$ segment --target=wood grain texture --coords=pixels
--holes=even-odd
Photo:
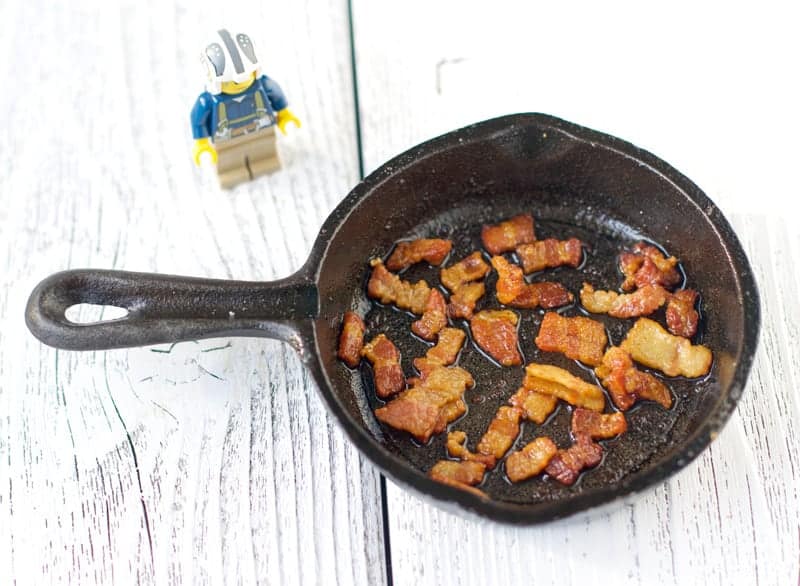
[[[762,584],[800,583],[800,487],[797,386],[800,367],[800,313],[798,309],[800,238],[795,222],[780,217],[798,210],[793,139],[800,130],[800,118],[791,103],[800,98],[796,76],[786,75],[800,47],[785,22],[786,11],[776,4],[758,10],[680,3],[665,11],[631,3],[621,6],[495,5],[490,11],[475,2],[407,3],[393,7],[355,0],[354,15],[364,160],[367,172],[413,144],[453,128],[488,117],[518,111],[543,111],[621,136],[660,155],[698,182],[732,219],[754,267],[762,291],[763,330],[754,370],[740,407],[714,444],[680,474],[619,509],[534,528],[513,528],[456,517],[427,504],[390,483],[387,492],[393,575],[397,584]],[[773,88],[774,104],[761,96],[764,87]],[[770,145],[768,153],[753,145]]]
[[[0,373],[0,583],[205,584],[383,583],[385,572],[379,479],[328,417],[311,382],[292,350],[278,342],[236,339],[97,353],[62,352],[41,346],[26,330],[22,315],[28,293],[40,278],[64,268],[87,266],[242,279],[271,279],[285,276],[302,265],[324,217],[359,178],[346,4],[342,2],[238,3],[237,17],[256,40],[266,71],[281,82],[304,128],[278,140],[285,167],[280,173],[227,193],[218,190],[213,171],[193,167],[188,113],[205,80],[196,56],[209,33],[225,23],[222,4],[211,2],[104,2],[90,0],[56,6],[38,2],[5,4],[0,25],[0,47],[9,58],[0,61],[0,75],[17,89],[1,99],[6,122],[0,136]]]

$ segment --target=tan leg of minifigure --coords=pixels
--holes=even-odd
[[[253,142],[247,154],[248,166],[254,178],[277,170],[281,165],[278,155],[274,127],[270,127],[263,130],[258,133],[258,140]]]
[[[242,183],[249,182],[252,178],[251,174],[247,166],[242,166],[223,172],[218,172],[218,177],[220,185],[223,189],[230,189]]]
[[[217,172],[219,181],[222,188],[229,189],[239,184],[251,180],[251,175],[247,166],[246,152],[247,138],[246,136],[225,141],[221,141],[215,144],[218,159],[217,164]]]
[[[281,162],[276,151],[270,158],[263,158],[253,161],[247,161],[253,178],[261,176],[278,170],[281,166]]]
[[[221,187],[228,189],[247,181],[275,170],[280,167],[280,162],[277,156],[277,152],[274,127],[270,127],[262,130],[226,141],[219,142],[216,146],[218,156],[217,171]]]

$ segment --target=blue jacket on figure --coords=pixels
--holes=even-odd
[[[288,103],[280,87],[274,80],[262,75],[245,90],[235,94],[220,93],[214,96],[206,90],[198,97],[191,111],[192,134],[194,139],[210,138],[212,141],[223,140],[276,124],[276,114],[287,107]]]

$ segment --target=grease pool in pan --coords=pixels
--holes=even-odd
[[[670,429],[695,405],[705,389],[714,383],[713,374],[701,380],[657,376],[669,386],[675,399],[669,411],[652,402],[640,402],[626,412],[628,432],[617,438],[603,441],[604,457],[600,465],[583,473],[574,486],[567,487],[541,475],[517,484],[510,483],[505,477],[502,464],[489,471],[479,488],[495,499],[522,503],[552,501],[586,489],[610,485],[642,467],[669,447]],[[608,218],[592,218],[590,227],[574,222],[549,219],[534,208],[520,209],[517,213],[530,212],[535,216],[537,239],[578,237],[585,243],[583,264],[576,269],[564,267],[528,275],[529,281],[551,280],[563,283],[576,297],[576,302],[558,311],[567,316],[588,315],[604,324],[611,344],[618,345],[635,320],[624,320],[584,312],[577,301],[582,282],[588,281],[598,288],[617,290],[622,278],[617,268],[617,258],[620,251],[642,239],[643,235]],[[519,342],[524,361],[521,367],[499,367],[473,344],[466,320],[455,320],[452,324],[466,331],[468,337],[457,363],[473,375],[477,384],[463,395],[469,411],[447,429],[466,431],[471,448],[479,440],[497,411],[521,385],[525,365],[531,362],[555,364],[586,380],[597,382],[592,370],[559,354],[540,351],[533,342],[545,311],[513,309],[520,315]],[[412,365],[413,358],[424,355],[430,345],[415,337],[410,330],[413,315],[373,301],[365,319],[368,338],[384,332],[401,350],[403,367],[407,377],[416,375]],[[453,241],[453,250],[443,266],[451,264],[475,250],[482,250],[480,231],[484,221],[475,221],[475,215],[455,213],[431,221],[408,235],[408,239],[425,236],[448,238]],[[438,460],[446,458],[446,433],[435,435],[427,445],[420,445],[407,434],[382,425],[385,446],[426,473]],[[569,447],[571,407],[560,401],[556,410],[542,426],[526,421],[516,442],[508,453],[543,435],[551,437],[560,448]],[[439,268],[420,263],[401,273],[404,279],[412,281],[424,279],[432,286],[439,285]],[[370,366],[362,361],[360,377],[371,409],[383,404],[375,395]],[[494,297],[496,274],[493,270],[487,277],[487,293],[478,303],[475,311],[500,306]],[[702,343],[702,320],[694,343]],[[663,324],[663,308],[652,316]],[[612,410],[609,398],[606,411]],[[691,274],[687,286],[692,287]]]

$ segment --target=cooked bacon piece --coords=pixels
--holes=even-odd
[[[519,388],[515,394],[509,400],[510,404],[522,410],[524,418],[541,425],[555,409],[557,405],[558,400],[557,396],[544,394],[524,387]]]
[[[622,252],[619,257],[619,269],[625,277],[621,287],[624,291],[630,291],[636,288],[635,279],[636,274],[641,267],[644,261],[644,256],[631,252]]]
[[[603,354],[607,343],[607,337],[603,324],[592,319],[580,316],[574,317],[564,317],[554,312],[549,312],[545,315],[535,342],[540,351],[560,352],[571,358],[592,366],[598,366],[602,361]]]
[[[517,328],[518,320],[517,314],[508,310],[483,310],[474,315],[470,322],[470,326],[475,343],[490,356],[504,366],[513,366],[522,364],[522,357],[518,348],[518,332]]]
[[[692,345],[687,339],[669,334],[664,328],[655,321],[645,318],[640,318],[629,331],[620,347],[629,353],[634,360],[645,365],[659,370],[668,376],[684,376],[690,378],[700,377],[708,373],[712,362],[712,352],[703,345]]]
[[[441,460],[433,466],[429,473],[429,477],[441,483],[455,487],[485,498],[487,494],[473,487],[482,481],[485,471],[485,466],[479,462],[471,461],[463,461]]]
[[[617,347],[610,347],[604,356],[602,365],[596,368],[595,372],[600,379],[602,384],[608,391],[615,405],[622,411],[626,411],[640,398],[655,401],[668,410],[672,405],[672,399],[669,389],[660,381],[650,374],[639,370],[635,367],[631,358],[627,352]]]
[[[462,395],[466,389],[474,384],[472,376],[464,369],[457,367],[436,367],[423,379],[415,379],[414,386],[400,394],[386,405],[375,410],[376,418],[394,428],[408,432],[422,443],[426,443],[434,433],[441,433],[449,422],[460,416],[466,408],[462,400]]]
[[[477,302],[485,293],[485,285],[482,281],[478,282],[467,283],[459,287],[457,291],[451,295],[449,304],[447,310],[450,317],[454,319],[462,318],[467,319],[471,319]]]
[[[669,300],[666,311],[666,319],[668,328],[671,333],[686,338],[691,338],[696,333],[699,319],[698,313],[695,309],[695,305],[698,295],[696,291],[689,289],[684,289],[674,293]]]
[[[572,417],[571,428],[573,437],[586,436],[593,440],[600,439],[608,439],[624,433],[627,429],[627,422],[623,413],[617,412],[618,413],[605,414],[580,408],[576,408],[573,412]]]
[[[484,247],[490,254],[495,255],[514,250],[517,246],[535,241],[534,223],[531,214],[522,214],[495,225],[483,225],[481,235]]]
[[[667,301],[669,294],[661,285],[646,285],[629,294],[619,294],[613,291],[597,291],[588,283],[584,283],[580,293],[580,299],[583,306],[591,313],[606,313],[612,317],[621,318],[637,317],[653,313]]]
[[[416,240],[399,242],[390,256],[386,263],[387,268],[392,271],[401,271],[408,267],[421,261],[425,261],[432,265],[437,266],[442,263],[451,250],[452,244],[451,240],[439,239],[418,239]]]
[[[484,261],[481,253],[477,251],[471,254],[460,261],[440,271],[440,276],[442,284],[455,294],[459,287],[467,283],[483,279],[490,270],[489,265]]]
[[[559,283],[547,282],[529,284],[525,282],[522,270],[519,266],[509,263],[503,256],[494,256],[491,260],[492,266],[498,271],[498,278],[496,286],[496,297],[500,303],[518,308],[533,309],[537,307],[552,308],[563,306],[571,302],[574,298],[569,291]]]
[[[526,284],[524,278],[522,270],[519,266],[508,262],[503,256],[493,256],[491,260],[492,265],[498,273],[498,279],[496,285],[496,296],[498,301],[503,304],[508,304],[515,300],[522,291]]]
[[[581,407],[595,411],[602,412],[605,406],[605,397],[601,389],[595,385],[588,383],[564,370],[555,366],[532,363],[526,367],[526,373],[523,382],[524,388],[543,394],[553,396],[563,400],[577,407]]]
[[[467,449],[466,445],[467,437],[465,432],[461,431],[448,432],[446,447],[449,456],[463,460],[480,462],[485,465],[488,469],[492,469],[496,463],[495,456],[478,453],[474,453]]]
[[[338,352],[337,351],[338,358],[354,369],[360,362],[364,335],[366,328],[364,323],[360,316],[350,310],[344,314],[342,329],[339,339]]]
[[[440,271],[441,283],[452,292],[448,309],[449,316],[454,319],[461,318],[471,319],[476,303],[485,294],[485,286],[483,282],[474,282],[483,279],[490,269],[489,265],[484,261],[480,252],[476,251],[455,264]]]
[[[538,437],[529,443],[520,450],[510,454],[506,460],[505,465],[506,474],[512,482],[518,482],[534,476],[543,471],[557,452],[557,447],[553,441],[547,437]]]
[[[376,393],[380,399],[384,399],[403,390],[405,386],[405,378],[400,363],[400,353],[394,344],[383,334],[379,334],[363,347],[361,354],[369,360],[373,365]]]
[[[570,448],[558,451],[549,462],[545,470],[548,475],[564,485],[573,485],[583,469],[596,466],[602,459],[602,447],[586,436],[579,436]]]
[[[560,241],[553,238],[549,238],[517,246],[516,252],[521,262],[525,274],[549,268],[554,268],[562,266],[578,267],[582,259],[582,242],[576,238],[571,238],[565,241]]]
[[[429,341],[433,341],[438,333],[447,325],[446,304],[445,300],[441,292],[437,289],[431,289],[427,301],[422,317],[418,320],[412,323],[411,328],[413,332],[425,340]]]
[[[519,434],[522,411],[515,407],[501,406],[477,446],[477,454],[467,449],[466,445],[467,435],[462,431],[456,431],[448,433],[446,448],[449,455],[464,460],[481,462],[489,469],[493,469],[497,461],[503,457]]]
[[[454,363],[463,345],[466,335],[461,329],[455,328],[444,328],[439,333],[436,345],[430,348],[424,357],[415,358],[413,362],[414,366],[420,374],[420,378],[424,378],[429,374],[432,369],[438,366],[448,366]]]
[[[430,288],[424,279],[413,284],[402,280],[396,275],[388,271],[380,259],[374,259],[371,263],[373,269],[368,285],[368,296],[385,304],[394,303],[399,309],[410,310],[413,314],[422,315],[427,304]]]
[[[563,285],[553,282],[540,282],[538,283],[526,284],[518,296],[508,304],[512,307],[526,309],[533,309],[539,307],[547,309],[551,309],[567,305],[573,301],[573,296]]]
[[[505,454],[511,446],[519,434],[522,411],[515,407],[501,406],[484,434],[477,445],[477,453],[484,455],[491,456],[496,460],[500,460]]]
[[[466,413],[466,404],[461,398],[444,406],[433,432],[435,435],[444,432],[448,424],[456,420]]]
[[[678,260],[674,257],[666,258],[660,250],[654,246],[639,242],[633,248],[632,252],[625,252],[620,255],[620,269],[625,277],[622,287],[623,290],[628,291],[648,285],[660,285],[666,288],[672,288],[680,282],[680,274],[676,268]]]

